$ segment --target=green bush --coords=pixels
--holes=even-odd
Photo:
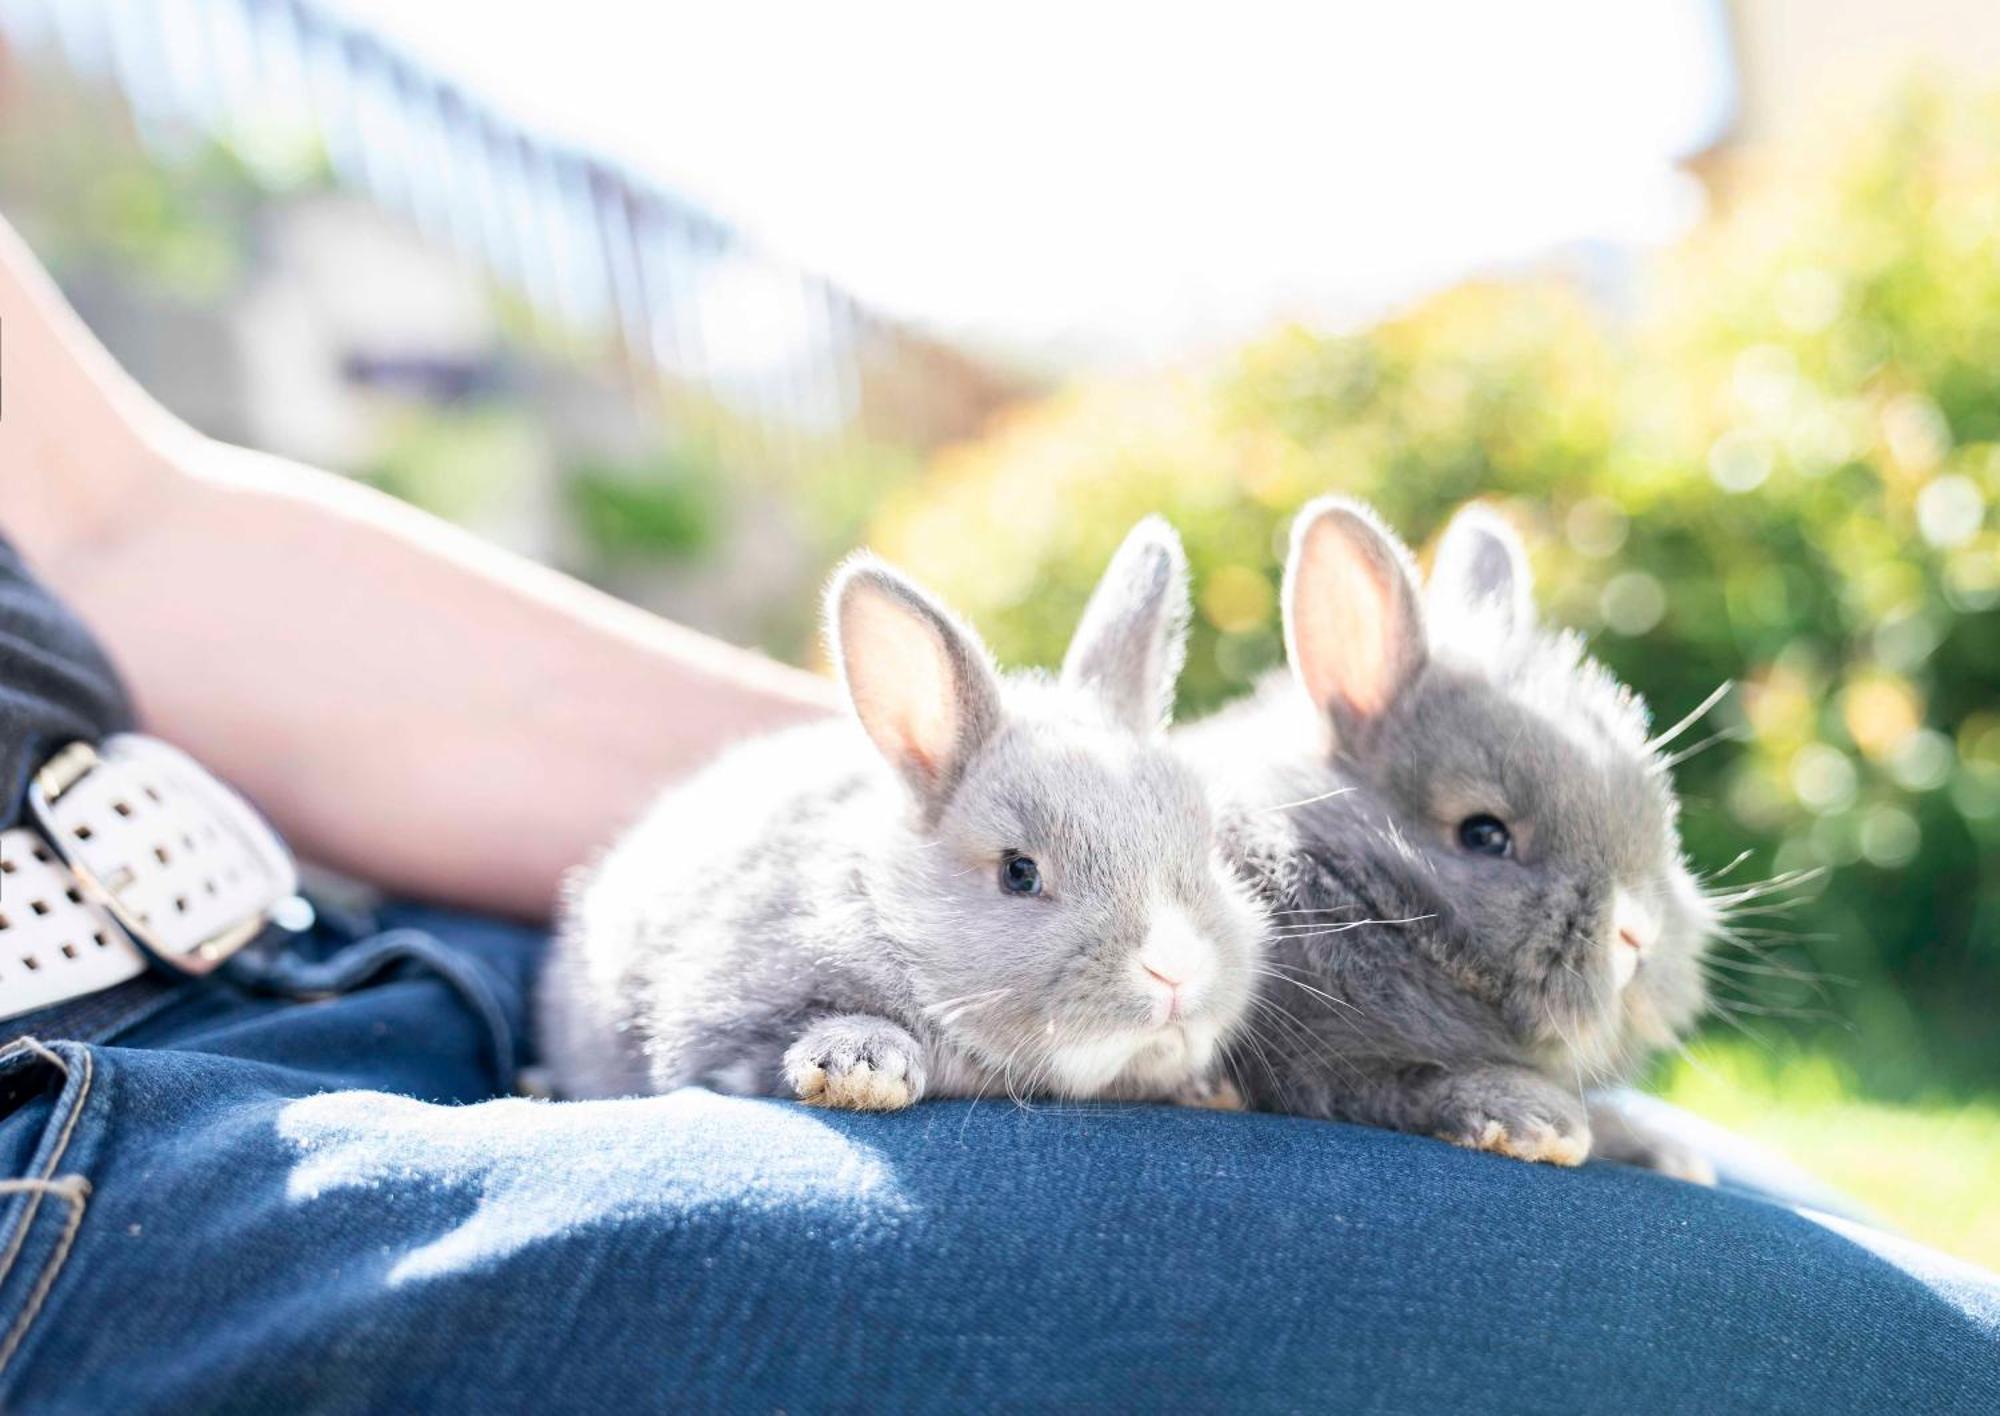
[[[1368,498],[1419,545],[1463,499],[1493,499],[1528,537],[1549,616],[1591,632],[1595,651],[1671,722],[1727,678],[1743,686],[1705,725],[1727,738],[1679,767],[1691,853],[1711,869],[1752,848],[1739,874],[1825,864],[1824,885],[1724,955],[1730,1020],[1750,1030],[1824,1027],[1879,1091],[2000,1083],[1988,1012],[2000,984],[2000,540],[1992,508],[2000,493],[2000,101],[1910,91],[1844,138],[1823,134],[1810,152],[1763,154],[1739,176],[1744,194],[1691,240],[1638,273],[1636,308],[1613,314],[1557,277],[1463,286],[1354,336],[1283,329],[1208,370],[1081,384],[1016,415],[979,444],[953,450],[878,516],[874,542],[969,611],[1009,662],[1054,663],[1100,565],[1133,518],[1163,510],[1187,537],[1198,608],[1182,708],[1199,712],[1238,692],[1279,657],[1276,593],[1283,529],[1302,500],[1331,488]]]
[[[569,519],[602,563],[611,564],[630,559],[690,559],[707,551],[719,534],[725,514],[720,479],[710,463],[699,459],[659,456],[636,466],[612,465],[596,459],[571,467],[562,485]]]

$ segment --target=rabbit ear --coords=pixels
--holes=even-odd
[[[1129,532],[1093,593],[1066,654],[1061,675],[1063,686],[1095,694],[1119,725],[1141,735],[1160,731],[1170,718],[1175,687],[1184,659],[1189,612],[1186,561],[1178,536],[1164,519],[1148,516]]]
[[[851,558],[837,572],[826,595],[832,652],[859,721],[877,748],[906,781],[928,812],[934,813],[954,790],[970,759],[998,728],[1001,718],[1000,688],[991,660],[974,632],[912,581],[865,553]]]
[[[1454,516],[1440,540],[1428,586],[1427,601],[1434,622],[1465,625],[1482,634],[1509,637],[1531,626],[1534,618],[1531,574],[1522,544],[1508,521],[1487,506],[1471,502]]]
[[[1296,676],[1314,703],[1327,715],[1339,740],[1353,736],[1381,717],[1427,662],[1428,652],[1422,611],[1409,552],[1368,507],[1357,502],[1331,497],[1310,502],[1295,520],[1283,599],[1287,649]]]

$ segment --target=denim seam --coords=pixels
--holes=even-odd
[[[94,1077],[94,1064],[89,1050],[82,1050],[83,1071],[79,1090],[54,1147],[39,1176],[30,1178],[50,1183],[66,1151],[90,1093]],[[9,1276],[37,1216],[44,1191],[36,1191],[30,1200],[4,1257],[0,1259],[0,1283],[4,1283]],[[57,1067],[67,1081],[70,1075],[69,1065],[60,1055],[32,1038],[23,1038],[18,1049],[36,1052]]]
[[[4,1376],[5,1372],[36,1319],[61,1272],[72,1249],[86,1211],[90,1189],[89,1181],[81,1176],[67,1176],[62,1179],[33,1182],[44,1187],[43,1193],[58,1193],[69,1207],[69,1217],[56,1248],[46,1262],[34,1290],[0,1349],[0,1376]]]
[[[70,1145],[94,1085],[94,1058],[89,1048],[78,1049],[82,1069],[76,1095],[40,1175],[9,1184],[33,1187],[19,1226],[0,1265],[0,1283],[7,1281],[34,1227],[44,1194],[58,1194],[69,1207],[69,1217],[27,1300],[0,1347],[0,1377],[4,1375],[42,1309],[71,1252],[87,1208],[90,1185],[83,1176],[54,1177]],[[67,1058],[36,1040],[25,1036],[6,1055],[29,1050],[49,1061],[68,1082],[72,1076]]]

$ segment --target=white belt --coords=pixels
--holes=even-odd
[[[0,1021],[96,993],[154,968],[190,976],[208,972],[262,931],[274,907],[297,890],[296,870],[286,848],[244,801],[179,750],[142,735],[124,733],[98,746],[72,743],[39,769],[28,793],[35,825],[0,831]]]

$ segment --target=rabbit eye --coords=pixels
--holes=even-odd
[[[1026,896],[1036,896],[1042,892],[1042,882],[1038,865],[1033,859],[1019,854],[1009,853],[1002,860],[999,873],[1000,886],[1005,893]]]
[[[1494,816],[1485,813],[1465,818],[1458,826],[1457,834],[1460,845],[1469,852],[1497,857],[1505,857],[1512,854],[1512,836],[1506,825]]]

